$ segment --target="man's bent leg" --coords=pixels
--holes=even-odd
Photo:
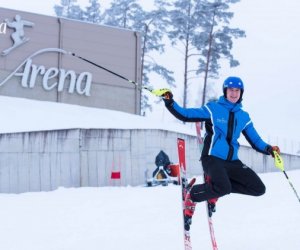
[[[231,181],[232,189],[232,193],[237,193],[254,196],[259,196],[264,194],[266,189],[265,186],[262,181],[256,173],[250,168],[245,165],[240,161],[235,161],[234,164],[230,165],[231,166],[226,166],[229,177]]]
[[[231,191],[231,185],[230,180],[225,169],[224,164],[226,164],[226,161],[212,156],[207,156],[202,159],[202,163],[204,171],[210,178],[210,183],[206,183],[198,185],[193,186],[190,192],[192,200],[198,202],[220,197],[230,193]]]

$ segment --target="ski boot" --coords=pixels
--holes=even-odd
[[[215,211],[216,213],[216,203],[218,199],[219,198],[211,198],[213,199],[209,199],[207,202],[209,217],[211,217],[212,216]],[[205,174],[205,182],[209,184],[211,183],[211,179],[210,176],[209,176]]]
[[[212,217],[213,213],[217,212],[216,211],[216,203],[218,199],[219,198],[212,198],[214,199],[209,199],[207,202],[208,207],[209,217]]]
[[[184,204],[184,227],[186,231],[188,231],[190,230],[190,226],[192,222],[192,217],[194,213],[196,204],[193,200],[192,202],[190,191],[196,180],[194,177],[190,182],[185,188],[184,197],[183,196]]]

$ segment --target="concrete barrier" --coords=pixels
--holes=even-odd
[[[202,171],[201,161],[199,162],[200,154],[195,136],[162,130],[130,129],[72,129],[48,131],[0,134],[0,193],[16,193],[38,191],[49,191],[61,187],[90,187],[107,186],[111,184],[111,171],[121,171],[120,185],[140,185],[145,183],[145,172],[151,175],[155,168],[155,158],[161,149],[168,154],[170,161],[174,163],[178,162],[176,141],[178,137],[186,139],[186,159],[189,176],[200,175]],[[240,153],[240,159],[247,165],[260,173],[264,172],[277,171],[274,165],[272,157],[263,155],[245,146],[241,146]],[[287,171],[300,168],[300,156],[282,154]]]

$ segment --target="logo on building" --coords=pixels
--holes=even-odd
[[[35,87],[37,78],[42,76],[42,86],[44,90],[49,91],[56,88],[58,92],[62,92],[64,90],[66,82],[69,82],[69,86],[68,91],[71,94],[75,93],[82,95],[90,96],[90,93],[92,81],[92,74],[88,72],[83,72],[78,75],[72,70],[59,69],[54,67],[47,69],[42,65],[37,65],[33,64],[33,58],[41,54],[46,53],[61,53],[66,55],[69,53],[64,50],[56,48],[47,48],[38,51],[31,55],[24,61],[10,74],[2,81],[0,82],[0,86],[4,85],[7,81],[13,77],[21,77],[21,86],[24,88],[29,88],[31,89]],[[18,71],[23,67],[23,71]],[[58,80],[55,79],[58,78]]]
[[[3,79],[0,79],[0,88],[9,80],[13,77],[19,79],[22,88],[32,89],[39,85],[46,91],[56,90],[57,92],[68,91],[68,93],[89,96],[91,95],[92,75],[90,72],[82,72],[79,74],[71,69],[65,69],[61,67],[57,67],[53,66],[47,69],[44,65],[38,65],[33,62],[33,58],[45,53],[56,53],[68,56],[68,52],[60,48],[45,48],[37,51],[28,56],[24,61],[19,64],[16,69]],[[29,41],[29,37],[25,33],[27,27],[31,28],[35,26],[33,22],[23,19],[18,13],[15,17],[11,19],[5,17],[4,22],[0,23],[0,30],[1,34],[6,34],[8,28],[13,30],[10,36],[13,43],[11,47],[4,49],[1,53],[2,57],[8,57],[10,52],[21,46]]]
[[[6,22],[2,22],[1,24],[0,22],[0,34],[6,34],[7,25]]]
[[[3,56],[5,56],[11,52],[11,51],[25,43],[29,41],[29,38],[24,36],[26,35],[25,34],[24,27],[33,27],[34,25],[34,23],[26,20],[22,20],[21,16],[20,15],[16,15],[14,19],[14,21],[10,21],[7,19],[5,19],[6,26],[5,27],[6,30],[6,27],[11,28],[15,30],[11,35],[11,39],[13,40],[13,45],[9,48],[5,49],[1,54]]]
[[[46,48],[44,49],[40,49],[29,56],[12,72],[4,79],[0,79],[0,87],[4,85],[7,81],[13,77],[20,78],[21,86],[25,88],[33,89],[36,85],[38,80],[36,79],[41,79],[41,85],[45,91],[49,91],[55,88],[59,93],[66,89],[71,94],[76,93],[80,95],[91,96],[92,74],[88,72],[83,72],[78,74],[73,70],[54,67],[50,67],[49,69],[42,65],[37,65],[33,63],[33,58],[41,54],[48,53],[59,53],[65,55],[69,55],[65,50],[57,48]],[[1,56],[4,57],[8,55],[12,51],[28,42],[31,39],[25,35],[25,27],[33,28],[35,24],[31,21],[25,20],[18,14],[11,21],[7,18],[0,25],[0,30],[1,34],[6,34],[7,28],[14,30],[10,36],[13,43],[11,47],[5,49],[1,52]]]

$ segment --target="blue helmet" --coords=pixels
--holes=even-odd
[[[243,82],[239,77],[231,76],[227,78],[226,78],[223,84],[223,92],[225,99],[226,97],[226,92],[227,88],[236,88],[241,89],[241,95],[238,101],[239,102],[243,101],[242,100],[242,96],[244,91],[244,86]]]

